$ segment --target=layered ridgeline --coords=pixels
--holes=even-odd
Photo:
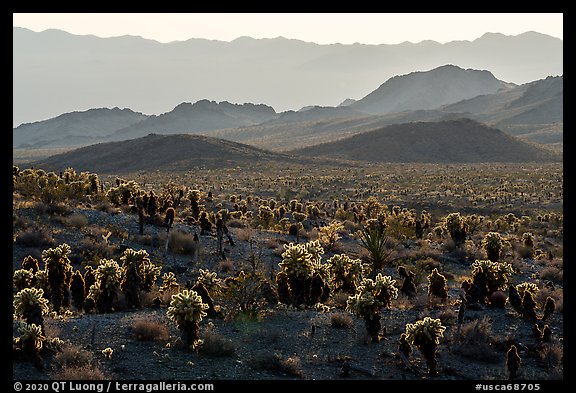
[[[342,44],[322,45],[279,37],[272,39],[255,39],[244,37],[228,42],[199,39],[166,43],[130,36],[107,38],[74,35],[58,30],[35,32],[23,28],[13,27],[13,127],[77,110],[105,107],[124,107],[150,114],[165,113],[181,102],[195,102],[204,98],[234,102],[263,102],[281,112],[311,105],[334,106],[348,98],[360,99],[391,77],[421,70],[429,70],[449,63],[479,70],[490,70],[498,79],[520,84],[563,73],[563,40],[530,31],[513,37],[490,32],[472,41],[455,41],[442,44],[430,41],[389,45]]]
[[[387,126],[381,129],[359,134],[336,141],[291,151],[291,154],[377,162],[460,163],[503,162],[541,162],[562,161],[562,155],[528,143],[472,120],[465,119],[437,122],[418,122]]]
[[[217,168],[228,167],[243,164],[265,163],[270,161],[281,162],[293,162],[296,158],[283,154],[270,152],[246,145],[219,139],[196,135],[163,135],[151,134],[144,137],[126,141],[102,143],[80,148],[50,157],[30,164],[51,171],[62,171],[69,167],[73,167],[76,171],[89,171],[107,174],[126,173],[138,171],[185,171],[194,167]]]
[[[128,109],[95,109],[82,112],[75,112],[61,115],[53,119],[21,125],[13,130],[13,147],[43,148],[50,147],[74,147],[85,146],[101,142],[125,140],[142,137],[151,133],[163,134],[196,133],[209,131],[214,129],[243,126],[257,124],[278,116],[272,107],[260,104],[232,104],[225,101],[218,103],[206,100],[202,100],[193,104],[189,103],[183,103],[175,107],[172,111],[159,115],[145,115],[133,112]]]

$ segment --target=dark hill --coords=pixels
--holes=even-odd
[[[33,166],[52,171],[61,171],[71,166],[78,171],[87,171],[112,174],[139,171],[181,171],[196,167],[217,168],[246,163],[260,163],[268,161],[291,161],[296,159],[287,155],[274,153],[249,146],[216,138],[194,135],[163,135],[151,134],[144,137],[132,140],[96,144],[53,156],[41,161],[32,163]]]
[[[317,145],[302,149],[292,150],[293,154],[378,162],[464,163],[487,162],[528,162],[561,161],[561,155],[527,143],[506,134],[499,130],[468,119],[461,119],[439,122],[422,122],[393,125],[377,130],[360,134],[334,142]]]

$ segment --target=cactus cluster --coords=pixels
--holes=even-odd
[[[14,312],[17,317],[25,318],[27,324],[33,324],[38,325],[42,330],[44,325],[43,320],[43,315],[47,314],[49,310],[48,305],[48,300],[43,297],[44,293],[43,289],[33,288],[24,288],[15,295],[13,301]]]
[[[349,293],[354,293],[358,285],[364,274],[364,265],[360,259],[352,259],[345,254],[336,254],[326,261],[329,272],[330,282],[331,286],[334,291],[341,291]]]
[[[356,293],[347,299],[347,303],[346,310],[359,317],[364,319],[366,328],[371,338],[372,342],[377,342],[380,340],[379,331],[381,327],[380,320],[380,310],[383,308],[390,308],[392,299],[397,298],[398,290],[395,286],[395,281],[389,276],[384,276],[379,273],[374,280],[369,278],[364,278],[357,289]]]
[[[465,219],[461,216],[459,212],[455,212],[457,213],[452,213],[446,216],[444,222],[444,226],[445,228],[456,245],[459,246],[463,244],[466,239],[466,236],[468,232],[468,225]]]
[[[448,297],[448,289],[446,284],[447,282],[445,276],[439,273],[437,268],[434,268],[431,273],[427,276],[429,282],[428,289],[428,296],[434,296],[439,298],[443,301],[446,301]]]
[[[98,267],[94,273],[96,281],[90,288],[87,298],[93,301],[98,311],[104,313],[113,311],[113,304],[117,297],[117,292],[119,289],[119,283],[122,273],[120,267],[116,261],[109,259],[102,259]]]
[[[297,244],[291,243],[284,246],[284,252],[282,255],[282,260],[279,264],[281,270],[276,277],[276,282],[278,286],[278,290],[279,300],[284,303],[298,306],[303,304],[311,306],[327,299],[330,291],[327,282],[327,267],[320,262],[324,251],[318,240],[302,244]]]
[[[481,243],[482,246],[488,259],[493,262],[498,262],[500,259],[503,247],[504,247],[504,240],[501,235],[497,232],[488,232],[484,237]]]
[[[203,318],[207,315],[206,310],[208,309],[208,305],[202,302],[202,298],[194,291],[185,289],[177,294],[173,295],[170,302],[167,313],[168,318],[173,321],[181,332],[184,343],[192,349],[194,349],[202,343],[199,337],[200,323]]]
[[[490,260],[477,260],[470,266],[472,279],[473,283],[478,287],[479,293],[479,300],[483,303],[496,291],[505,290],[509,280],[509,275],[513,274],[513,268],[508,262],[494,262]]]
[[[428,369],[428,373],[431,377],[437,375],[436,358],[436,353],[440,338],[442,337],[446,327],[442,325],[440,319],[435,319],[428,317],[425,318],[414,323],[406,325],[406,341],[416,346],[426,360]]]
[[[65,295],[70,285],[70,281],[72,272],[72,268],[68,256],[70,254],[71,250],[70,246],[64,243],[57,247],[48,249],[42,252],[42,258],[45,264],[48,276],[48,280],[53,307],[56,312],[59,312],[65,301]]]

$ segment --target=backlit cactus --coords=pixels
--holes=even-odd
[[[455,212],[457,213],[452,213],[445,217],[444,226],[447,231],[454,242],[458,246],[462,245],[466,239],[466,237],[468,230],[468,225],[465,219],[461,216],[459,212]]]
[[[104,313],[113,311],[113,304],[117,297],[117,292],[120,287],[121,269],[116,261],[109,259],[102,259],[98,267],[94,272],[96,280],[94,284],[90,288],[88,298],[93,300],[98,311]]]
[[[406,325],[406,340],[417,347],[427,362],[428,373],[431,377],[437,375],[436,356],[437,347],[446,327],[442,325],[440,319],[433,319],[429,317],[425,317],[425,318],[414,323]]]
[[[168,318],[173,321],[181,332],[184,343],[193,349],[202,343],[199,338],[200,322],[207,314],[208,305],[203,303],[201,298],[194,290],[184,290],[179,293],[172,296],[170,304],[167,313]]]
[[[446,280],[445,276],[439,273],[437,268],[434,268],[431,273],[427,278],[429,282],[428,289],[428,296],[435,296],[439,298],[443,301],[447,300],[448,296],[448,289],[446,284],[447,280]]]
[[[59,313],[64,301],[65,292],[69,287],[69,281],[71,277],[71,269],[72,269],[68,255],[71,251],[71,247],[64,243],[55,248],[51,248],[42,252],[42,258],[45,264],[48,275],[48,280],[50,288],[51,300],[55,311]]]
[[[493,262],[498,262],[500,259],[502,250],[504,245],[504,241],[501,235],[497,232],[488,232],[484,237],[481,244],[485,252],[488,259]]]
[[[341,291],[349,293],[354,293],[358,284],[363,277],[364,267],[360,259],[352,259],[345,254],[337,254],[327,260],[327,264],[329,271],[330,283],[334,291]]]
[[[341,237],[338,232],[345,228],[339,221],[334,221],[328,225],[318,228],[319,234],[319,238],[321,242],[325,245],[327,250],[332,250],[337,242]]]
[[[13,276],[13,285],[16,291],[19,291],[25,288],[29,288],[33,286],[34,276],[33,272],[30,270],[23,269],[19,269],[14,271]]]
[[[26,324],[20,327],[19,327],[18,331],[20,335],[18,341],[19,341],[19,345],[24,353],[32,358],[36,358],[43,347],[43,344],[46,338],[43,333],[43,329],[39,326],[33,323],[31,324]]]
[[[43,315],[47,314],[49,310],[48,305],[48,300],[43,297],[44,293],[42,289],[32,288],[25,288],[17,293],[14,297],[13,304],[15,315],[25,319],[27,324],[35,324],[39,326],[43,329]]]
[[[356,293],[347,299],[347,303],[346,310],[359,317],[364,319],[366,329],[373,343],[380,340],[379,332],[381,327],[380,320],[380,309],[391,307],[391,300],[396,298],[399,290],[394,286],[395,282],[390,276],[384,276],[379,273],[374,280],[368,278],[364,278],[357,289]]]
[[[479,286],[480,292],[480,299],[483,303],[493,292],[501,290],[506,290],[509,279],[509,275],[513,274],[513,268],[508,262],[495,262],[488,260],[477,260],[470,266],[473,281]]]

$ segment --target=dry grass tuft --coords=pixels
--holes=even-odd
[[[132,331],[136,339],[140,341],[152,341],[165,340],[169,338],[169,331],[167,325],[159,321],[152,320],[144,317],[140,317],[135,319],[132,325]]]

